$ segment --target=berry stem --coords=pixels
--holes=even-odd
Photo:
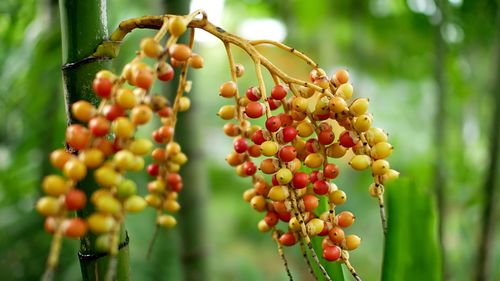
[[[310,273],[314,278],[317,281],[318,279],[315,273],[314,274],[314,270],[307,254],[307,251],[305,246],[304,241],[303,239],[299,239],[300,241],[299,240],[302,255],[306,263]]]
[[[345,264],[349,271],[352,275],[357,281],[362,281],[361,277],[359,276],[352,265],[350,264],[348,256],[345,251],[342,251],[341,259]]]
[[[53,280],[54,270],[57,266],[59,261],[59,257],[61,248],[63,234],[62,221],[62,217],[58,219],[58,220],[55,232],[52,239],[51,244],[49,255],[48,257],[46,269],[40,281],[49,281]]]
[[[276,243],[277,243],[278,251],[279,254],[284,266],[287,273],[288,277],[290,281],[293,281],[293,277],[289,268],[287,259],[284,252],[282,245],[279,243],[278,238],[280,233],[279,232],[279,231],[274,228],[272,229],[274,230],[272,236]]]
[[[252,45],[255,46],[263,44],[270,44],[275,46],[279,48],[292,53],[296,56],[303,60],[310,66],[313,68],[317,68],[320,66],[307,56],[301,52],[280,42],[275,41],[267,39],[261,39],[259,40],[255,40],[248,42]]]

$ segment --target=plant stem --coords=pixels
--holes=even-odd
[[[494,61],[493,81],[494,85],[491,94],[494,100],[494,114],[490,131],[490,162],[483,188],[483,198],[485,201],[483,207],[481,220],[482,224],[477,257],[477,263],[475,277],[475,281],[491,280],[493,252],[495,248],[494,241],[495,237],[494,232],[497,220],[495,218],[496,213],[497,215],[495,202],[498,202],[498,190],[500,183],[498,176],[500,172],[500,108],[500,79],[498,79],[500,72],[500,2],[497,0],[497,17],[496,39]]]
[[[61,16],[63,77],[64,83],[66,111],[69,125],[75,122],[70,113],[70,105],[79,100],[87,100],[97,106],[100,101],[91,90],[92,80],[98,70],[111,67],[108,59],[87,59],[101,42],[106,39],[108,34],[107,29],[106,0],[89,0],[85,1],[71,0],[59,0],[60,12]],[[89,234],[81,240],[80,261],[83,281],[104,280],[110,257],[97,252],[95,244],[95,235]],[[116,279],[122,281],[129,280],[128,249],[127,243],[121,242],[124,246],[119,250]],[[86,194],[88,198],[98,187],[93,178],[93,174],[92,172],[78,185]],[[81,217],[87,217],[94,209],[89,205],[77,214]],[[120,242],[124,239],[126,233],[122,230]]]

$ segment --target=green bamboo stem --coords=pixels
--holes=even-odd
[[[107,38],[108,32],[107,27],[106,0],[59,0],[60,13],[61,17],[63,75],[65,96],[66,112],[69,125],[75,122],[70,113],[70,105],[79,100],[87,100],[96,105],[99,101],[92,91],[91,84],[96,72],[101,69],[110,68],[110,61],[101,59],[87,59],[101,42]],[[89,234],[81,240],[80,256],[92,257],[80,260],[83,281],[104,280],[109,262],[109,257],[97,252],[95,244],[95,235]],[[128,246],[126,245],[119,250],[116,280],[124,281],[129,280]],[[98,188],[94,180],[92,171],[78,186],[89,196]],[[89,205],[77,214],[81,217],[87,217],[94,209]],[[123,230],[120,238],[121,244],[125,239],[125,233]]]

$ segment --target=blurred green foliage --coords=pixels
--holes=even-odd
[[[494,38],[497,1],[490,0],[476,1],[448,0],[441,12],[431,0],[300,1],[296,0],[226,0],[220,25],[230,32],[237,32],[246,19],[272,18],[282,22],[288,32],[285,42],[306,53],[330,72],[343,66],[350,70],[356,96],[369,96],[376,126],[386,128],[396,149],[390,163],[410,181],[394,185],[389,193],[389,217],[396,217],[391,226],[408,232],[395,232],[387,246],[398,255],[390,261],[384,255],[377,203],[366,193],[371,177],[366,173],[354,173],[347,167],[345,159],[338,162],[343,172],[336,183],[349,194],[348,204],[342,208],[353,211],[357,217],[356,224],[348,231],[363,237],[362,247],[351,253],[352,263],[366,280],[380,280],[383,258],[399,270],[410,270],[403,263],[418,264],[429,239],[410,245],[412,229],[419,227],[430,237],[436,234],[435,223],[436,211],[432,190],[436,150],[443,150],[446,198],[444,227],[445,255],[451,280],[470,280],[474,270],[482,200],[481,187],[490,157],[487,150],[490,124],[492,117],[492,82],[499,77],[493,71]],[[3,280],[37,280],[43,270],[51,236],[43,232],[43,220],[32,210],[38,194],[41,176],[51,171],[46,158],[50,151],[63,145],[65,122],[60,68],[61,57],[58,9],[53,0],[2,0],[0,4],[0,179],[0,268]],[[193,110],[199,111],[203,146],[197,156],[188,155],[203,162],[208,173],[209,193],[209,232],[204,235],[210,242],[211,277],[215,280],[287,280],[273,241],[268,235],[259,233],[255,226],[262,217],[241,200],[241,194],[249,185],[247,180],[238,178],[224,162],[224,156],[231,151],[231,140],[223,135],[221,128],[224,123],[215,116],[217,108],[226,102],[216,97],[219,84],[230,78],[223,48],[218,42],[199,43],[194,49],[205,57],[205,68],[193,75]],[[144,259],[148,241],[152,234],[154,215],[151,210],[128,218],[127,225],[131,239],[131,255],[133,280],[180,280],[183,273],[179,269],[180,257],[167,258],[182,238],[175,232],[161,232],[151,261]],[[441,35],[447,45],[443,59],[447,93],[445,112],[439,112],[446,117],[445,147],[436,147],[433,141],[433,129],[436,123],[435,44],[434,30],[443,12],[445,16]],[[160,1],[108,0],[109,25],[112,30],[121,20],[146,14],[157,14],[163,9]],[[76,256],[78,241],[66,241],[57,275],[59,280],[73,280],[80,274]],[[262,47],[263,52],[295,75],[307,75],[307,70],[298,61],[277,50]],[[137,31],[126,38],[116,65],[120,67],[131,56],[139,41],[149,31]],[[310,280],[298,250],[286,248],[293,274],[304,280]],[[256,83],[249,60],[242,52],[235,51],[236,60],[246,66],[247,73],[241,80],[241,90]],[[500,261],[500,244],[494,243],[494,263]],[[411,210],[416,211],[424,220],[413,222]],[[493,280],[500,280],[500,268],[494,267]],[[405,280],[424,280],[417,275],[405,276]],[[144,186],[147,178],[134,175]],[[439,256],[433,249],[427,256]],[[402,252],[403,246],[412,250]]]

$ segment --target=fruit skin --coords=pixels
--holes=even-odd
[[[341,249],[337,246],[328,246],[323,249],[323,253],[322,255],[325,260],[333,262],[339,259],[341,255]]]
[[[64,221],[62,226],[64,235],[70,238],[76,239],[84,236],[87,231],[87,224],[83,219],[79,218],[71,218],[73,219],[66,220]]]
[[[337,219],[338,223],[337,223],[339,227],[344,228],[351,226],[354,222],[355,221],[355,217],[351,212],[347,211],[343,211],[337,215]]]
[[[285,246],[293,246],[297,241],[297,240],[294,234],[290,232],[287,232],[280,236],[278,240],[280,244],[284,245]]]
[[[86,128],[84,126],[77,124],[76,124],[69,126],[66,130],[66,141],[68,145],[77,150],[81,150],[85,148],[88,144],[90,140],[90,131]]]
[[[82,209],[85,205],[87,201],[87,197],[84,192],[78,189],[71,189],[65,196],[65,205],[68,210],[74,211]]]
[[[56,197],[60,195],[65,194],[68,190],[69,188],[65,180],[62,176],[56,175],[48,175],[43,179],[42,186],[43,189],[46,194]]]

